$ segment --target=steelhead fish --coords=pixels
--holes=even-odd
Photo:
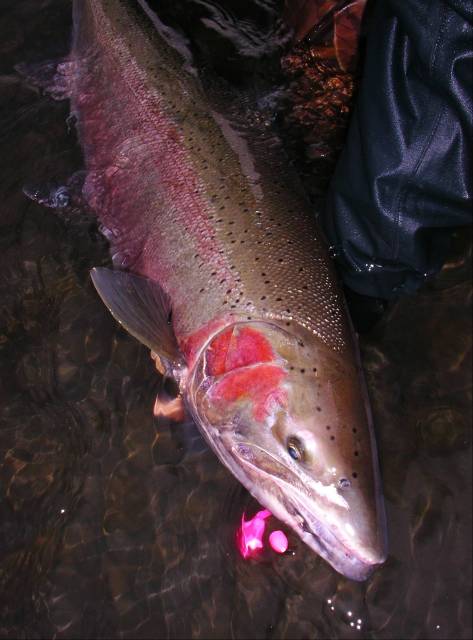
[[[82,193],[97,214],[110,244],[116,269],[94,268],[91,279],[116,320],[157,355],[165,373],[178,381],[184,402],[212,450],[254,497],[343,575],[356,580],[365,579],[386,557],[384,511],[373,431],[355,343],[333,269],[310,208],[273,135],[253,121],[246,126],[231,117],[206,91],[179,44],[170,44],[170,32],[142,0],[74,0],[74,43],[69,61],[63,68],[88,172]]]

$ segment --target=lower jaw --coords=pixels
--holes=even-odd
[[[372,573],[380,565],[370,563],[362,560],[355,552],[338,540],[331,534],[333,541],[331,545],[327,538],[320,537],[307,522],[305,518],[299,514],[304,521],[304,525],[296,524],[293,528],[305,544],[306,544],[319,555],[338,572],[348,578],[355,581],[363,581],[369,578]]]
[[[313,534],[304,532],[300,537],[303,541],[306,544],[328,563],[332,568],[345,577],[352,580],[361,582],[367,580],[371,575],[378,565],[370,565],[363,562],[356,558],[348,551],[342,551],[345,557],[341,558],[339,554],[332,553],[334,551],[322,543],[318,537]]]

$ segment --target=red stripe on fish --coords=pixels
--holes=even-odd
[[[279,365],[269,364],[264,364],[259,366],[240,369],[236,369],[227,374],[212,387],[211,394],[214,401],[228,402],[245,401],[251,402],[254,419],[262,422],[276,405],[284,406],[287,398],[286,391],[282,388],[282,383],[286,376],[286,372]]]

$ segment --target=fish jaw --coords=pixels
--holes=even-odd
[[[186,391],[186,402],[205,438],[220,459],[259,502],[293,530],[306,544],[346,577],[355,580],[365,580],[386,558],[386,529],[376,454],[362,387],[358,380],[357,371],[345,365],[344,361],[304,335],[305,343],[276,325],[263,321],[237,322],[216,334],[201,352],[189,376]],[[293,459],[293,442],[305,450],[300,459]],[[304,375],[311,365],[313,376]]]

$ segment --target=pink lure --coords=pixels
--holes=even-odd
[[[263,510],[256,513],[256,515],[251,519],[246,522],[244,514],[242,516],[242,522],[238,537],[239,550],[244,558],[250,557],[263,548],[263,542],[262,540],[266,525],[265,520],[272,515],[268,510]]]

